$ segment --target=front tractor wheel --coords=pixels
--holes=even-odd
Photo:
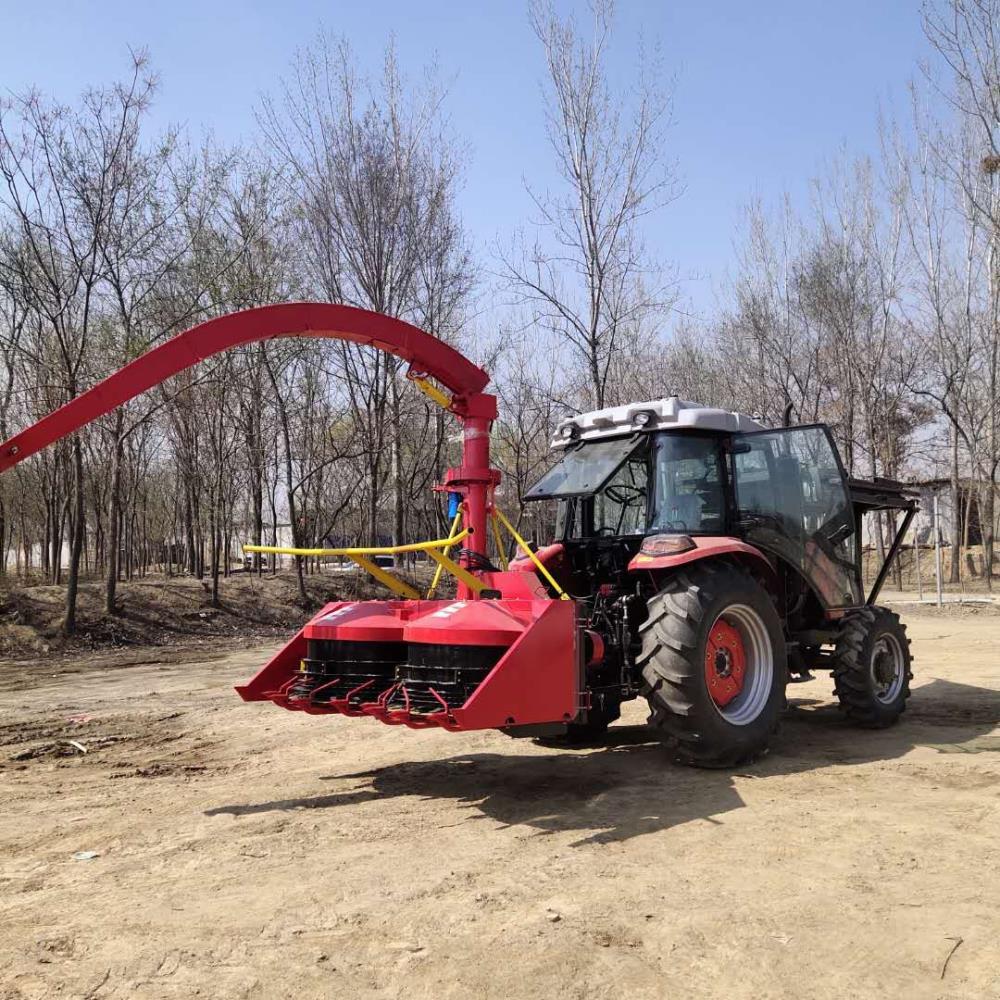
[[[850,721],[867,728],[884,728],[896,722],[905,709],[910,692],[909,683],[912,678],[910,646],[905,627],[897,614],[883,607],[873,606],[851,612],[843,619],[835,647],[833,675],[836,695],[843,710]]]
[[[651,713],[649,721],[674,739],[681,762],[704,767],[730,767],[765,753],[785,704],[787,676],[786,649],[780,620],[768,592],[752,577],[736,565],[706,563],[678,572],[648,603],[648,618],[641,627],[642,649],[638,660]]]

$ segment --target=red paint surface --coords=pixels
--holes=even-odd
[[[510,597],[506,600],[479,600],[460,583],[457,602],[397,601],[329,604],[237,692],[245,701],[270,701],[286,708],[316,714],[370,715],[390,724],[468,729],[568,720],[577,714],[581,693],[574,603],[542,599],[515,573],[482,574],[485,580]],[[501,474],[490,466],[490,427],[497,414],[495,397],[482,392],[490,377],[446,343],[400,320],[349,307],[318,303],[293,303],[253,309],[205,322],[156,347],[0,446],[0,473],[156,385],[206,359],[238,345],[277,338],[324,337],[375,347],[408,361],[415,372],[432,377],[453,394],[449,409],[464,423],[462,464],[446,473],[444,488],[461,494],[464,525],[471,532],[463,546],[485,556],[488,536],[487,511]],[[346,698],[326,703],[291,695],[309,637],[364,641],[440,642],[457,645],[497,645],[507,648],[497,664],[463,706],[424,715],[387,708],[391,688],[358,707],[348,705]]]
[[[321,337],[375,347],[409,362],[413,371],[433,377],[453,394],[450,409],[464,424],[462,464],[447,471],[446,486],[463,495],[464,526],[472,532],[464,547],[484,555],[487,547],[486,515],[490,491],[499,483],[500,473],[490,467],[489,432],[497,413],[496,397],[482,392],[489,381],[489,375],[443,341],[403,321],[361,309],[324,303],[289,303],[251,309],[208,321],[179,334],[144,355],[0,445],[0,468],[2,472],[158,384],[208,358],[239,345],[279,338]],[[459,585],[459,595],[468,598],[473,596],[464,584]]]
[[[743,689],[746,665],[746,655],[742,638],[738,630],[720,617],[710,629],[705,652],[705,673],[710,695],[717,706],[723,707],[729,704]]]
[[[731,554],[750,557],[759,561],[772,573],[773,568],[770,562],[760,549],[730,536],[693,536],[696,548],[674,555],[652,556],[644,555],[641,551],[631,559],[628,567],[629,571],[668,569],[709,557]]]
[[[403,725],[415,729],[438,727],[456,731],[571,720],[578,712],[581,695],[581,676],[574,602],[516,599],[512,600],[444,601],[341,602],[328,605],[248,683],[236,689],[245,701],[270,701],[283,708],[315,714],[367,715],[389,725]],[[289,697],[308,638],[334,637],[340,640],[398,637],[401,630],[404,641],[458,645],[503,645],[507,650],[463,706],[427,714],[387,707],[395,684],[383,691],[370,691],[370,700],[351,706],[347,697],[317,703]],[[337,625],[324,620],[346,608]]]
[[[352,307],[322,303],[289,303],[256,308],[210,320],[187,330],[145,354],[25,430],[0,445],[0,473],[6,469],[152,387],[206,359],[238,345],[277,338],[322,337],[369,345],[405,359],[419,372],[432,376],[458,397],[456,412],[464,411],[465,398],[478,396],[489,382],[489,376],[448,344],[401,320]]]

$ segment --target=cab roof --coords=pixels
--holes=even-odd
[[[680,430],[703,430],[733,433],[768,429],[756,420],[744,414],[705,406],[698,403],[681,399],[676,395],[657,400],[633,403],[591,411],[563,419],[557,426],[552,448],[562,448],[576,441],[586,441],[612,437],[628,431]]]

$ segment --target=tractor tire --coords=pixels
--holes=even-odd
[[[897,614],[883,607],[873,606],[851,612],[843,619],[835,647],[833,674],[836,695],[841,708],[852,723],[868,728],[883,728],[894,724],[905,709],[910,690],[912,659],[906,629]]]
[[[700,767],[725,769],[765,754],[786,702],[787,658],[782,625],[769,593],[747,572],[733,563],[715,560],[679,570],[647,604],[649,616],[640,628],[642,647],[637,661],[644,683],[642,691],[650,705],[649,722],[673,739],[679,762]]]

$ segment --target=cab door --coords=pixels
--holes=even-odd
[[[863,602],[858,565],[856,525],[845,474],[827,426],[809,425],[733,435],[732,470],[735,488],[735,509],[738,532],[749,542],[782,558],[799,570],[827,608],[859,606]]]

